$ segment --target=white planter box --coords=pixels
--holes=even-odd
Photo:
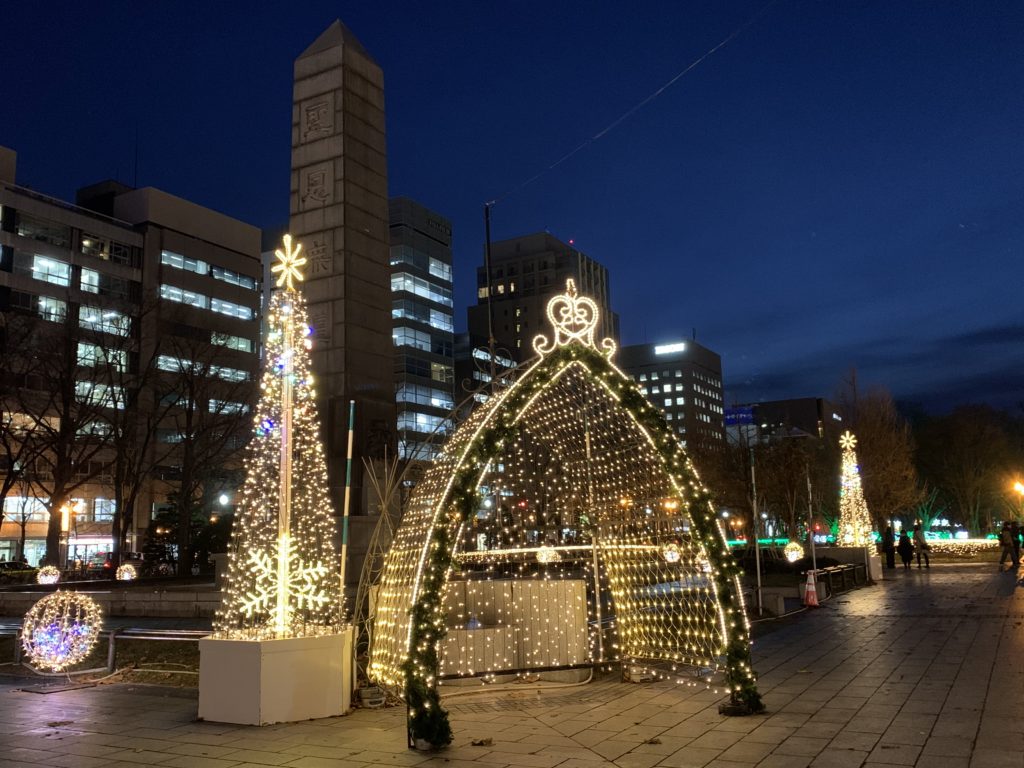
[[[315,637],[268,640],[232,640],[205,638],[200,640],[199,716],[201,720],[238,724],[265,725],[342,715],[350,708],[352,684],[352,633],[350,629],[340,634]]]

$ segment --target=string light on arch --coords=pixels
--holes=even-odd
[[[437,744],[451,738],[438,690],[442,677],[473,676],[485,681],[505,672],[572,663],[573,636],[567,628],[576,606],[584,610],[582,661],[644,665],[665,679],[729,694],[758,712],[761,706],[749,655],[749,632],[738,575],[706,490],[668,424],[611,360],[613,345],[594,342],[597,310],[568,283],[566,292],[548,305],[554,335],[535,341],[539,358],[512,383],[476,409],[446,442],[445,450],[415,489],[386,559],[379,590],[369,668],[371,679],[406,697],[412,731]],[[531,600],[542,594],[557,595],[556,621],[542,620],[543,634],[516,623]],[[470,648],[485,635],[492,651],[485,661]],[[602,603],[615,605],[614,623],[597,614]],[[549,546],[562,558],[539,566]],[[584,586],[577,604],[573,582]]]

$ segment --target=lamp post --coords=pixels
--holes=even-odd
[[[1013,490],[1016,491],[1021,498],[1021,502],[1022,512],[1024,512],[1024,484],[1020,481],[1015,481],[1013,486]]]
[[[69,554],[70,534],[73,518],[76,514],[80,514],[82,507],[82,501],[74,501],[63,504],[60,509],[61,517],[61,544],[59,548],[60,567],[63,571],[67,566]]]

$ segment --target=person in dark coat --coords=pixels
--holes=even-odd
[[[929,551],[930,547],[920,524],[915,524],[913,531],[913,544],[915,548],[917,559],[917,567],[921,569],[921,561],[923,555],[925,563],[925,568],[930,568]]]
[[[888,525],[884,531],[882,539],[882,549],[886,559],[886,567],[889,569],[895,569],[895,537],[892,525]]]
[[[1010,523],[1010,529],[1012,548],[1013,566],[1016,568],[1020,566],[1021,536],[1021,528],[1015,520]]]
[[[999,534],[999,542],[1002,547],[1001,557],[999,563],[1000,570],[1002,570],[1004,564],[1008,559],[1013,563],[1013,542],[1011,534],[1010,522],[1005,521]]]
[[[901,533],[897,550],[903,563],[905,569],[910,569],[914,552],[914,548],[912,542],[905,531]]]

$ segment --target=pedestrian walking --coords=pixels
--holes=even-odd
[[[1013,549],[1014,551],[1010,522],[1004,522],[999,535],[999,541],[1002,547],[1001,557],[999,563],[1000,570],[1002,570],[1003,566],[1007,559],[1010,559],[1011,563],[1014,564]]]
[[[910,569],[914,551],[913,544],[905,531],[901,533],[897,550],[903,563],[904,569]]]
[[[1012,521],[1010,525],[1011,542],[1012,546],[1013,564],[1014,568],[1019,567],[1020,563],[1021,539],[1021,529],[1016,521]]]
[[[921,560],[923,555],[925,563],[925,568],[930,568],[929,551],[930,547],[926,539],[920,523],[914,525],[913,534],[913,542],[917,557],[917,567],[921,569]]]
[[[895,545],[896,543],[893,528],[890,524],[884,531],[882,539],[882,549],[886,559],[886,567],[889,569],[895,569]]]

